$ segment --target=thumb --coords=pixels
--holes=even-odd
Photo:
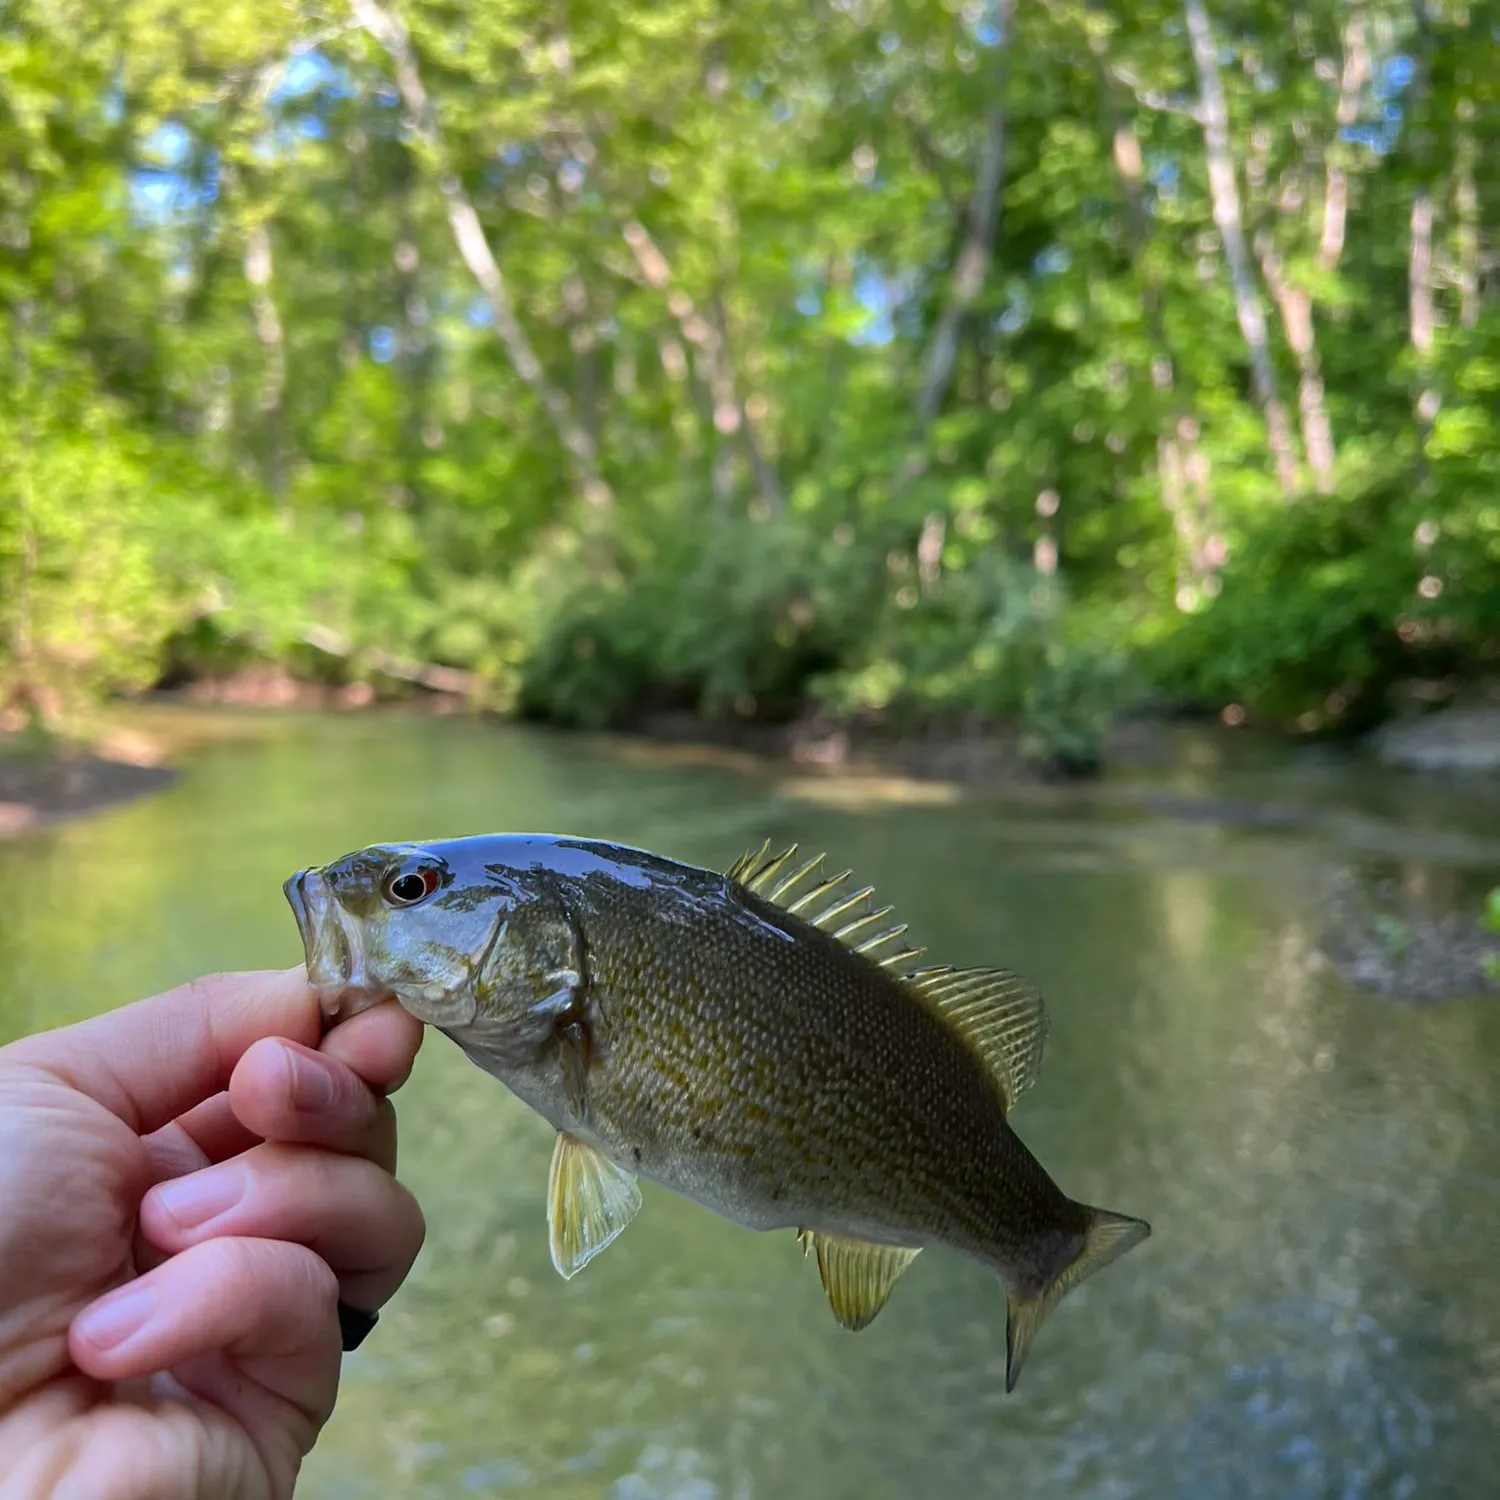
[[[280,1036],[316,1046],[323,1027],[318,1002],[307,984],[304,966],[287,970],[221,974],[195,979],[162,995],[130,1004],[92,1019],[14,1043],[6,1051],[12,1061],[43,1069],[106,1107],[139,1134],[147,1134],[225,1088],[238,1058],[261,1037]]]

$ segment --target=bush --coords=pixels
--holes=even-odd
[[[1107,729],[1140,693],[1116,644],[1113,623],[1100,614],[1090,617],[1071,605],[1061,582],[995,548],[983,554],[966,570],[946,575],[936,591],[923,597],[911,580],[899,583],[858,662],[826,676],[817,686],[818,698],[836,713],[848,716],[878,716],[898,729],[937,720],[1003,721],[1020,729],[1022,751],[1031,759],[1070,772],[1096,766]]]
[[[520,704],[525,713],[560,723],[590,728],[619,727],[652,710],[685,709],[714,720],[732,716],[776,722],[792,718],[802,706],[809,678],[835,665],[847,653],[862,591],[858,562],[836,543],[812,537],[794,518],[776,521],[716,520],[696,532],[647,539],[637,545],[636,559],[608,586],[575,575],[545,609],[521,670]]]
[[[1179,697],[1216,707],[1232,701],[1272,720],[1299,720],[1302,727],[1360,731],[1387,716],[1389,689],[1402,677],[1480,674],[1500,659],[1500,503],[1491,490],[1448,482],[1456,477],[1440,468],[1433,475],[1434,496],[1415,496],[1408,482],[1374,479],[1348,495],[1312,496],[1260,516],[1234,552],[1221,578],[1221,594],[1201,615],[1185,616],[1155,655],[1152,667],[1160,686]]]

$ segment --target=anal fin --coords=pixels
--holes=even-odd
[[[559,1132],[556,1139],[549,1177],[547,1218],[551,1256],[555,1267],[565,1279],[570,1279],[619,1235],[638,1212],[643,1200],[636,1176],[571,1134]]]
[[[810,1247],[816,1250],[820,1275],[836,1319],[845,1328],[855,1332],[867,1326],[883,1308],[897,1280],[921,1250],[877,1244],[863,1240],[799,1229],[798,1236],[805,1255]]]

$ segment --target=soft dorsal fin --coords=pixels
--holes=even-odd
[[[795,844],[773,856],[770,840],[743,855],[728,869],[727,876],[763,899],[799,917],[902,978],[965,1041],[1000,1083],[1008,1111],[1037,1078],[1048,1028],[1043,998],[1028,982],[1010,971],[987,968],[959,969],[949,966],[912,970],[910,965],[925,950],[902,946],[883,957],[877,955],[906,934],[906,923],[878,929],[892,907],[873,907],[874,888],[867,886],[848,892],[841,890],[851,872],[808,881],[820,873],[825,855],[817,855],[783,875],[798,851]]]
[[[908,929],[905,923],[879,928],[878,924],[893,911],[892,906],[873,907],[874,887],[866,886],[850,891],[841,890],[852,871],[807,882],[820,873],[825,856],[820,853],[783,876],[782,871],[789,865],[799,849],[795,844],[773,856],[769,839],[758,848],[743,855],[726,872],[729,878],[753,893],[827,933],[887,970],[903,975],[924,950],[902,945],[892,950]]]
[[[1000,1082],[1008,1111],[1037,1079],[1048,1029],[1045,1006],[1040,994],[1025,980],[1010,971],[987,968],[959,969],[947,966],[918,970],[905,976],[905,982],[962,1037]]]

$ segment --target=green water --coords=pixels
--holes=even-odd
[[[100,817],[0,845],[0,1038],[73,1019],[213,969],[289,965],[301,957],[279,884],[290,870],[374,840],[522,829],[581,832],[719,866],[765,835],[825,848],[893,903],[937,962],[1010,964],[1031,974],[1047,994],[1054,1026],[1041,1081],[1016,1115],[1017,1129],[1070,1194],[1151,1219],[1154,1238],[1070,1297],[1041,1332],[1017,1393],[1004,1398],[1004,1299],[983,1269],[937,1250],[918,1259],[873,1327],[855,1336],[839,1330],[791,1237],[748,1234],[647,1184],[645,1210],[609,1252],[567,1284],[549,1266],[542,1197],[551,1145],[547,1128],[440,1037],[430,1037],[400,1103],[403,1175],[424,1204],[430,1236],[412,1278],[347,1369],[339,1410],[304,1475],[306,1500],[519,1496],[564,1500],[943,1500],[983,1496],[1222,1500],[1226,1497],[1492,1497],[1500,1481],[1500,1004],[1480,1000],[1409,1009],[1353,993],[1313,960],[1308,915],[1314,877],[1342,861],[1387,860],[1404,879],[1467,887],[1500,867],[1500,798],[1331,766],[1223,768],[1210,758],[1154,775],[1177,791],[1283,797],[1324,817],[1314,829],[1242,830],[1115,809],[969,799],[936,806],[767,770],[757,774],[462,722],[363,718],[277,720],[267,734],[208,745],[173,791]]]

